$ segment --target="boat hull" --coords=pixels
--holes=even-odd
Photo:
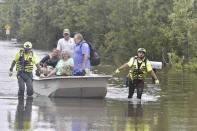
[[[104,98],[106,95],[107,91],[107,87],[108,79],[111,77],[109,76],[93,76],[95,77],[89,76],[62,76],[64,77],[60,77],[42,78],[34,78],[33,85],[34,83],[34,92],[40,95],[51,97],[69,97],[88,98]]]

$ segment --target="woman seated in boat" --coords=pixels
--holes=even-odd
[[[52,51],[52,53],[47,55],[43,58],[42,59],[39,63],[41,67],[41,71],[40,74],[44,74],[42,75],[47,76],[56,66],[60,58],[59,52],[55,47]]]
[[[62,76],[70,76],[72,75],[74,63],[73,58],[71,58],[71,55],[69,51],[63,51],[62,53],[62,57],[58,62],[56,66],[46,77],[55,76],[53,75]]]

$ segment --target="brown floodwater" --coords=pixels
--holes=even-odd
[[[146,87],[141,101],[137,100],[135,94],[133,99],[127,99],[128,88],[124,87],[125,86],[118,83],[122,83],[121,78],[113,78],[113,80],[109,82],[107,95],[105,99],[98,99],[52,98],[37,96],[30,98],[18,99],[17,94],[18,89],[17,80],[14,72],[14,76],[8,78],[8,73],[11,62],[14,58],[15,53],[19,50],[19,45],[4,41],[0,41],[0,117],[0,130],[5,131],[15,130],[26,131],[30,130],[41,131],[98,131],[197,131],[197,94],[197,75],[181,71],[164,70],[158,73],[161,83],[159,87],[152,84],[149,79],[146,82]],[[35,52],[40,58],[48,52],[36,50]]]

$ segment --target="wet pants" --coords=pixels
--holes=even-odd
[[[134,93],[135,89],[137,89],[137,98],[140,99],[141,99],[142,93],[143,93],[144,85],[144,80],[140,80],[136,79],[133,80],[129,79],[129,84],[128,82],[129,86],[129,93],[128,98],[132,98]]]
[[[17,73],[18,85],[19,85],[18,96],[24,96],[25,86],[26,85],[27,94],[28,96],[32,96],[33,94],[33,74],[28,72],[19,72]]]

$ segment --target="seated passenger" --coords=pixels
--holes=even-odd
[[[62,53],[62,57],[58,62],[56,66],[47,76],[48,77],[52,76],[56,74],[58,76],[68,76],[72,75],[73,68],[74,64],[73,58],[71,58],[71,55],[69,51],[63,51]]]
[[[47,55],[43,58],[42,59],[39,64],[40,64],[41,68],[41,74],[44,74],[46,76],[55,68],[60,58],[59,57],[59,52],[55,47],[52,51],[52,53]]]

